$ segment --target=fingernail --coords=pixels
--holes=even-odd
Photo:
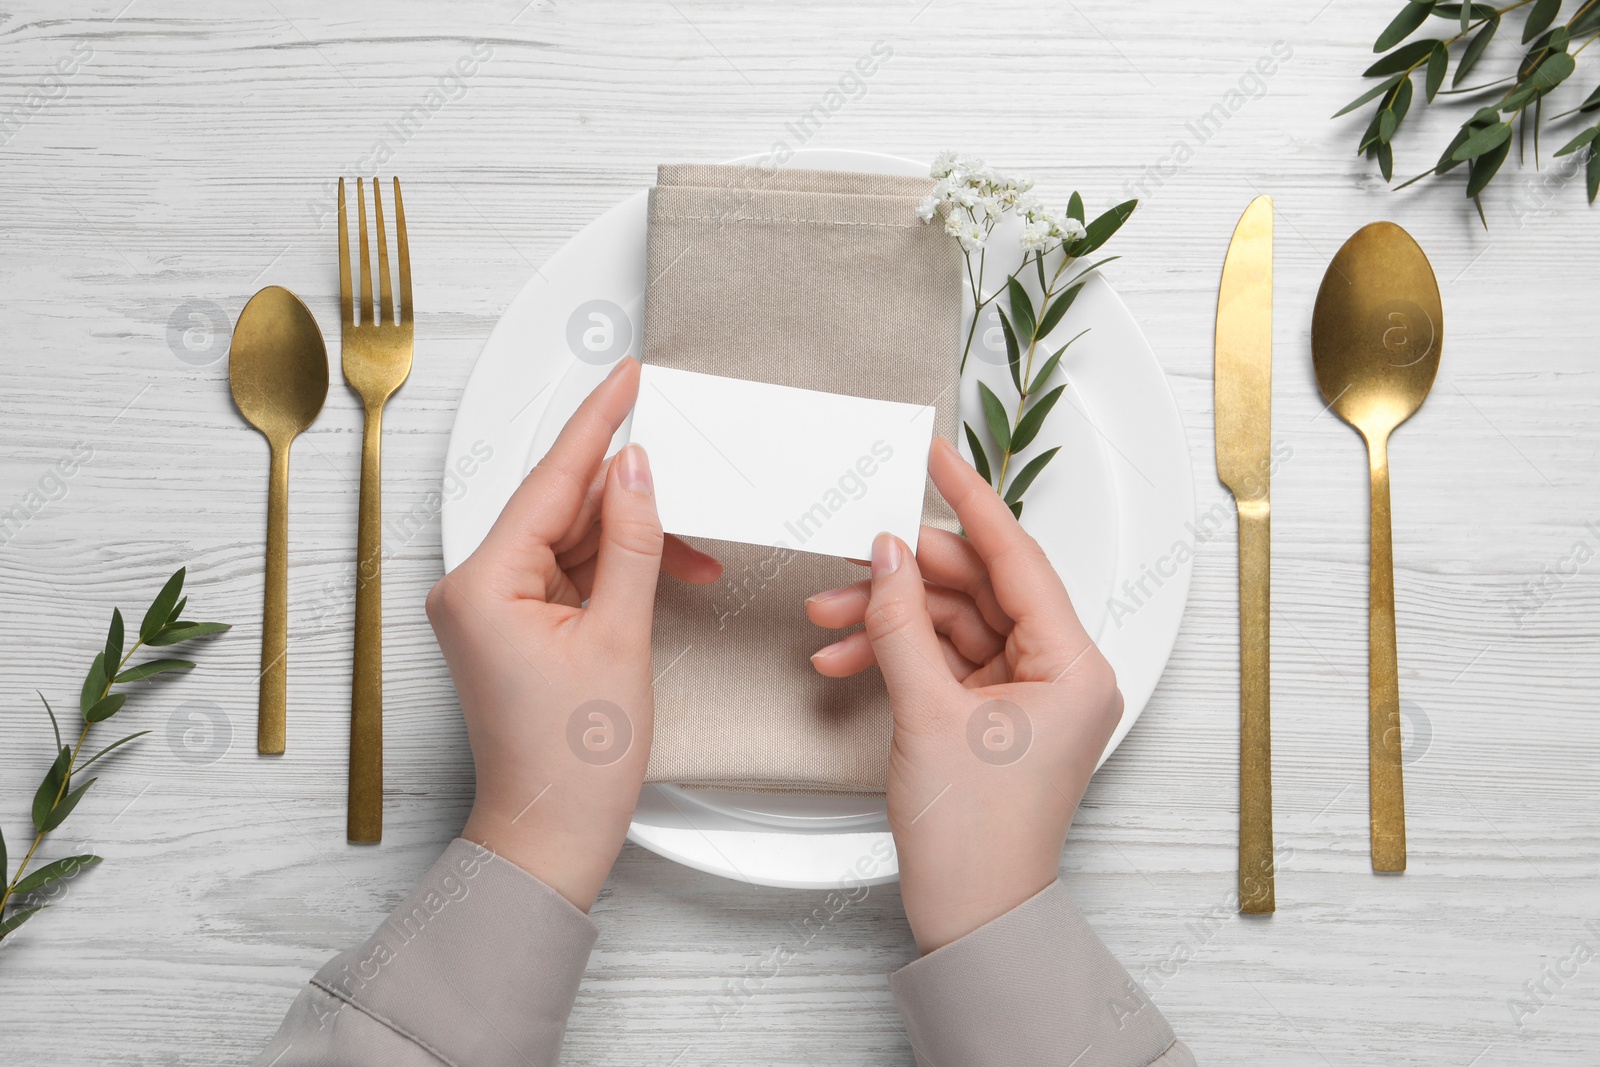
[[[849,591],[848,587],[841,587],[820,592],[808,597],[806,603],[811,604],[818,604],[835,599]]]
[[[620,454],[618,463],[619,477],[624,488],[634,492],[648,494],[653,491],[653,481],[644,449],[640,445],[630,443],[623,448]]]
[[[894,573],[901,565],[901,552],[898,540],[891,534],[884,532],[875,537],[872,550],[871,573],[874,580],[886,577]]]
[[[837,642],[826,646],[813,653],[810,659],[814,663],[832,656],[838,651],[842,642]]]

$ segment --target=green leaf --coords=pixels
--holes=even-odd
[[[1052,305],[1052,311],[1057,322],[1065,315],[1081,293],[1086,283],[1087,279],[1079,281],[1070,286],[1058,295]]]
[[[170,626],[178,622],[183,610],[186,606],[188,597],[186,596],[179,600],[173,609],[166,622],[166,626]]]
[[[1065,350],[1065,345],[1063,348],[1051,356],[1034,376],[1033,380],[1029,384],[1030,393],[1036,392],[1047,383],[1059,365],[1062,356]]]
[[[1385,142],[1375,146],[1377,158],[1382,176],[1386,182],[1392,181],[1393,173],[1393,159],[1392,148],[1389,143]]]
[[[141,640],[147,641],[171,620],[173,610],[179,599],[186,574],[186,568],[180,568],[165,584],[147,611],[140,626],[139,635]]]
[[[36,691],[47,710],[54,732],[56,747],[59,748],[63,745],[58,722],[48,701],[43,695],[41,691]]]
[[[0,923],[0,938],[3,938],[16,930],[34,914],[51,905],[39,905],[15,910]]]
[[[167,626],[145,643],[154,647],[164,647],[199,637],[226,632],[231,629],[231,625],[212,622],[182,622]]]
[[[50,832],[60,825],[68,816],[88,789],[97,779],[91,778],[67,794],[47,815],[43,826],[39,828],[43,832]]]
[[[95,704],[85,715],[86,721],[90,723],[100,722],[116,714],[126,702],[127,694],[123,693],[111,693]]]
[[[1379,126],[1378,139],[1380,147],[1387,145],[1397,128],[1399,120],[1393,110],[1386,108],[1379,112]]]
[[[1012,504],[1018,502],[1022,495],[1031,485],[1040,473],[1060,449],[1059,446],[1041,453],[1028,463],[1014,478],[1004,497],[1005,503]]]
[[[1584,101],[1580,106],[1578,110],[1585,113],[1592,111],[1596,109],[1600,109],[1600,86],[1597,86]]]
[[[104,696],[108,683],[106,671],[106,660],[103,651],[98,653],[90,669],[87,673],[80,692],[80,712],[86,715],[89,709]]]
[[[59,860],[37,870],[18,883],[13,890],[13,894],[22,894],[34,891],[62,878],[69,877],[84,868],[101,862],[101,858],[91,853],[69,857]]]
[[[1431,13],[1435,17],[1458,20],[1464,30],[1472,19],[1482,19],[1488,17],[1495,9],[1485,4],[1475,3],[1468,5],[1460,3],[1441,3],[1435,5]]]
[[[1011,512],[1016,519],[1020,520],[1023,508],[1023,501],[1017,501],[1009,505]]]
[[[1358,147],[1358,153],[1366,153],[1380,142],[1381,121],[1383,116],[1387,113],[1387,101],[1384,107],[1374,113]]]
[[[121,662],[124,637],[124,626],[122,617],[119,609],[114,609],[112,620],[108,632],[104,653],[104,662],[108,671]]]
[[[1115,206],[1087,224],[1085,236],[1073,244],[1070,254],[1074,257],[1080,257],[1101,247],[1127,221],[1138,205],[1137,199],[1131,199]]]
[[[1584,35],[1600,27],[1600,8],[1592,5],[1587,5],[1587,9],[1582,11],[1572,22],[1569,28],[1571,34],[1577,36]]]
[[[1488,20],[1472,38],[1463,52],[1452,81],[1452,88],[1459,87],[1468,73],[1481,57],[1495,34],[1500,24],[1500,16],[1496,14]]]
[[[36,830],[43,830],[45,823],[61,792],[71,760],[71,748],[62,745],[59,755],[52,763],[34,796],[32,808],[32,820]]]
[[[1078,269],[1073,276],[1073,281],[1082,280],[1086,280],[1089,275],[1104,265],[1122,258],[1121,256],[1108,256],[1095,261],[1087,266]]]
[[[86,768],[113,751],[130,742],[150,733],[152,731],[145,730],[127,736],[107,746],[79,765],[79,771]]]
[[[1047,337],[1059,324],[1083,287],[1084,282],[1079,282],[1061,293],[1049,304],[1038,327],[1038,336],[1042,338]]]
[[[1463,126],[1444,151],[1434,169],[1435,175],[1442,175],[1460,165],[1461,161],[1454,158],[1455,151],[1463,145],[1471,134],[1469,127]]]
[[[1575,71],[1576,59],[1568,52],[1552,52],[1540,64],[1530,79],[1537,87],[1541,93],[1547,93],[1561,83]]]
[[[1600,127],[1595,127],[1583,131],[1554,153],[1557,157],[1571,154],[1600,136]]]
[[[1074,191],[1069,199],[1067,210],[1068,217],[1073,219],[1082,224],[1085,220],[1083,200],[1077,191]]]
[[[1562,0],[1535,0],[1529,12],[1524,28],[1521,41],[1526,44],[1542,33],[1551,25],[1561,6]]]
[[[1364,78],[1398,73],[1405,74],[1429,56],[1431,52],[1443,46],[1444,42],[1438,39],[1430,38],[1406,44],[1378,60],[1363,72]]]
[[[1020,391],[1020,350],[1016,333],[1004,309],[997,306],[996,311],[1000,318],[1007,351],[1007,363],[1009,373],[1014,383]]]
[[[1337,118],[1357,109],[1374,99],[1386,93],[1406,75],[1402,74],[1395,74],[1349,103],[1334,114],[1331,118]]]
[[[1035,312],[1030,298],[1020,281],[1014,275],[1008,278],[1007,287],[1009,302],[1018,342],[1031,342],[1035,336],[1036,321]]]
[[[167,658],[149,660],[130,668],[117,675],[114,681],[119,684],[140,681],[158,674],[174,671],[187,671],[195,666],[194,662]]]
[[[1476,199],[1498,170],[1509,152],[1512,143],[1508,136],[1497,148],[1493,148],[1472,160],[1467,187],[1467,197]]]
[[[1388,25],[1375,41],[1373,51],[1378,53],[1385,52],[1418,28],[1426,20],[1434,6],[1432,0],[1422,0],[1422,2],[1408,2]]]
[[[993,438],[1002,453],[1011,451],[1011,435],[1008,415],[1003,405],[987,384],[979,381],[978,388],[988,427]]]
[[[964,423],[964,429],[971,453],[974,468],[986,482],[992,482],[991,474],[987,456],[976,433],[968,423]]]
[[[1047,383],[1061,361],[1066,350],[1077,340],[1089,332],[1089,328],[1085,328],[1071,338],[1056,351],[1036,374],[1029,384],[1030,395]]]
[[[1047,393],[1032,404],[1019,420],[1012,437],[1011,448],[1012,452],[1022,452],[1036,437],[1050,411],[1060,398],[1066,387],[1062,385]]]
[[[1458,161],[1467,161],[1482,155],[1508,142],[1513,132],[1510,124],[1502,122],[1478,131],[1469,136],[1464,143],[1453,152],[1452,158]]]
[[[1597,192],[1600,192],[1600,152],[1591,151],[1586,166],[1587,197],[1590,204],[1595,203]]]
[[[1442,45],[1435,48],[1429,56],[1425,78],[1425,99],[1431,103],[1434,99],[1442,85],[1448,70],[1448,49]]]

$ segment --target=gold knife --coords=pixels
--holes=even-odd
[[[1270,196],[1255,197],[1238,221],[1224,264],[1218,300],[1214,356],[1215,442],[1219,478],[1234,496],[1238,513],[1240,633],[1240,808],[1238,891],[1241,913],[1269,913],[1275,911],[1274,864],[1271,805],[1270,687],[1270,503],[1273,207]]]

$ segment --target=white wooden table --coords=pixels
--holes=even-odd
[[[1111,272],[1170,375],[1188,431],[1203,523],[1188,614],[1163,684],[1133,733],[1089,789],[1062,870],[1090,919],[1206,1064],[1592,1064],[1600,1041],[1600,965],[1574,946],[1600,951],[1595,633],[1600,621],[1596,218],[1576,183],[1510,168],[1487,197],[1487,233],[1454,181],[1392,194],[1352,150],[1361,120],[1326,118],[1353,95],[1393,0],[1213,4],[917,0],[883,5],[531,0],[326,5],[290,0],[197,6],[168,0],[29,1],[0,13],[0,110],[24,109],[0,142],[0,509],[25,506],[0,539],[0,819],[15,853],[51,736],[34,688],[69,706],[113,605],[138,613],[171,570],[189,564],[193,615],[238,623],[189,676],[136,697],[122,721],[156,731],[105,771],[48,854],[85,844],[107,859],[0,950],[4,1063],[244,1064],[263,1044],[313,968],[366,935],[462,824],[473,782],[465,736],[421,603],[440,570],[437,490],[452,413],[484,336],[534,266],[668,159],[718,160],[787,142],[928,156],[943,146],[975,151],[1099,207],[1143,191]],[[382,847],[348,847],[343,832],[359,417],[337,374],[324,415],[293,453],[289,755],[265,762],[252,751],[266,481],[265,442],[238,419],[225,386],[228,324],[252,291],[275,282],[299,291],[337,340],[331,179],[375,172],[405,176],[419,305],[417,367],[389,412],[386,454],[387,834]],[[879,888],[810,935],[803,925],[823,894],[747,887],[698,874],[629,846],[594,914],[603,932],[569,1028],[567,1063],[910,1064],[884,975],[913,954],[895,888]],[[1310,308],[1325,264],[1349,232],[1378,217],[1407,225],[1434,259],[1449,322],[1435,395],[1393,443],[1395,535],[1411,866],[1402,878],[1370,873],[1366,827],[1366,475],[1360,442],[1317,399],[1308,350]],[[1264,920],[1233,914],[1236,782],[1236,552],[1212,458],[1210,337],[1221,258],[1238,212],[1259,191],[1278,200],[1275,434],[1292,453],[1275,478],[1274,708],[1279,912]],[[1431,164],[1453,124],[1426,114],[1399,141],[1403,175]],[[877,41],[893,51],[871,77],[828,97]],[[1242,84],[1249,95],[1198,138],[1190,126]],[[73,450],[93,452],[68,478],[51,473]],[[731,983],[749,990],[737,1012],[718,1018]],[[776,975],[763,962],[781,945],[794,956]]]

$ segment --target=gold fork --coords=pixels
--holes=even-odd
[[[408,243],[399,178],[393,180],[400,304],[392,299],[388,252],[378,179],[372,179],[379,281],[379,311],[374,315],[367,217],[362,183],[358,180],[360,321],[355,313],[344,185],[340,178],[338,212],[343,371],[347,382],[362,400],[364,416],[359,512],[347,837],[353,842],[378,842],[382,834],[382,689],[381,506],[380,453],[383,409],[387,400],[408,378],[413,358],[414,322]]]

